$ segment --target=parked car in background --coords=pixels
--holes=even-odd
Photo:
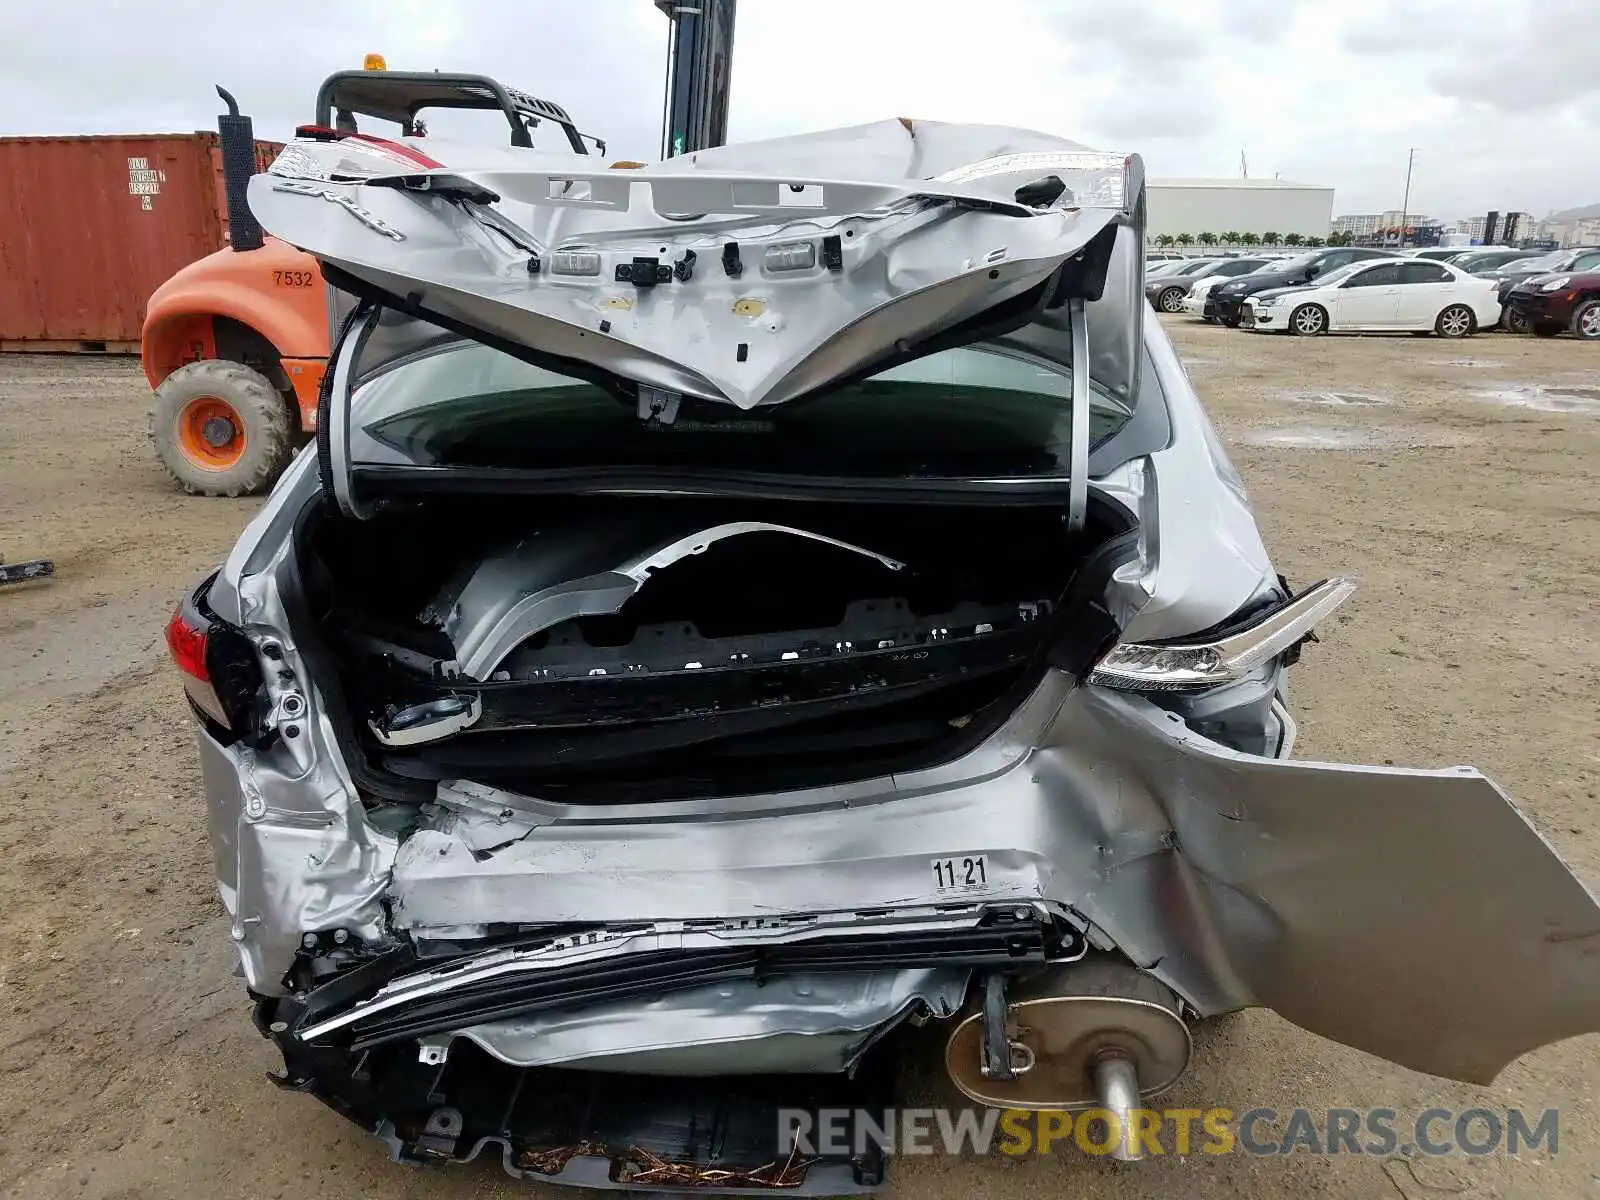
[[[1436,247],[1410,248],[1400,252],[1408,257],[1446,262],[1453,262],[1463,256],[1472,252],[1475,248],[1470,246]]]
[[[1587,271],[1538,276],[1522,281],[1509,291],[1505,319],[1508,326],[1525,327],[1537,336],[1551,337],[1566,331],[1583,340],[1600,340],[1600,268]]]
[[[1199,316],[1204,320],[1214,322],[1215,316],[1207,317],[1204,313],[1204,303],[1211,290],[1220,283],[1270,267],[1274,261],[1266,257],[1243,257],[1224,260],[1214,264],[1195,279],[1179,299],[1177,308],[1164,307],[1169,299],[1169,293],[1176,284],[1170,285],[1161,292],[1156,307],[1161,311],[1181,311]]]
[[[1180,264],[1173,264],[1170,269],[1154,275],[1147,272],[1145,290],[1146,299],[1161,312],[1177,312],[1191,282],[1224,260],[1206,258],[1188,260]],[[1170,303],[1171,307],[1162,307]]]
[[[1541,252],[1509,247],[1481,247],[1450,261],[1454,265],[1473,274],[1483,274],[1496,270],[1508,268],[1513,264],[1541,256]]]
[[[1242,303],[1248,297],[1269,289],[1302,286],[1354,262],[1380,258],[1396,258],[1396,254],[1387,250],[1349,247],[1315,249],[1247,275],[1213,287],[1202,309],[1202,315],[1215,317],[1230,327],[1237,327],[1240,321]]]
[[[1176,251],[1159,250],[1146,252],[1145,257],[1146,264],[1161,261],[1181,260],[1184,256]]]
[[[1390,262],[1356,262],[1322,277],[1310,286],[1268,289],[1244,300],[1241,325],[1261,331],[1287,331],[1304,337],[1331,332],[1433,332],[1444,337],[1465,337],[1500,320],[1501,308],[1492,283],[1435,260],[1404,259]]]
[[[1513,309],[1509,304],[1510,292],[1523,282],[1542,276],[1550,276],[1561,273],[1584,272],[1600,269],[1600,247],[1579,247],[1559,250],[1508,265],[1483,276],[1496,282],[1498,298],[1504,306],[1503,321],[1509,332],[1522,333],[1532,332],[1532,328],[1523,322],[1524,309]]]

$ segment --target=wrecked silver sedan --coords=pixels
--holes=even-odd
[[[1251,1005],[1415,1069],[1482,1083],[1531,1047],[1600,1028],[1600,907],[1502,792],[1472,768],[1425,771],[1295,762],[1285,676],[1314,627],[1352,594],[1342,575],[1295,591],[1272,570],[1238,477],[1143,297],[1141,162],[1025,131],[901,121],[699,153],[645,169],[596,170],[526,150],[477,167],[409,167],[327,132],[251,183],[251,206],[267,230],[320,258],[343,312],[312,451],[298,459],[220,570],[183,600],[168,633],[196,717],[219,884],[260,1030],[283,1052],[284,1085],[316,1096],[416,1161],[498,1156],[513,1174],[604,1187],[687,1185],[851,1193],[882,1181],[883,1155],[798,1157],[782,1140],[777,1111],[883,1106],[902,1025],[941,1040],[953,1083],[983,1106],[1130,1110],[1185,1071],[1193,1023]]]

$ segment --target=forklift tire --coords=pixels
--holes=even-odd
[[[224,360],[204,360],[186,365],[171,373],[156,390],[150,417],[150,435],[160,462],[172,478],[190,494],[233,497],[259,493],[271,487],[293,456],[298,432],[288,403],[263,374],[242,364]]]

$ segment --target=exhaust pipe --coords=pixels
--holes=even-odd
[[[1192,1045],[1176,994],[1151,976],[1118,959],[1100,956],[1053,968],[1025,982],[1000,1004],[998,977],[990,977],[984,1008],[972,1012],[953,1029],[946,1048],[946,1068],[954,1085],[970,1099],[984,1106],[1032,1111],[1102,1109],[1115,1117],[1117,1142],[1111,1156],[1125,1162],[1142,1158],[1136,1127],[1142,1100],[1171,1086],[1187,1068]]]
[[[263,231],[249,209],[246,196],[249,179],[256,172],[255,143],[251,118],[240,114],[237,101],[218,84],[215,89],[228,108],[229,112],[218,116],[219,141],[225,189],[230,246],[238,252],[260,249],[264,243]]]

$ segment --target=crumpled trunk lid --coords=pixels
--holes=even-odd
[[[1138,157],[1097,153],[1062,139],[1023,130],[892,122],[704,152],[645,170],[595,170],[592,160],[528,152],[525,166],[462,167],[341,182],[317,161],[339,161],[337,143],[299,142],[281,170],[251,180],[250,206],[270,232],[319,257],[336,285],[504,348],[600,370],[644,386],[751,407],[787,401],[886,361],[928,352],[929,342],[985,320],[1019,327],[1034,311],[1069,299],[1104,300],[1108,320],[1094,354],[1096,384],[1126,402],[1135,395],[1139,340],[1143,179]]]

